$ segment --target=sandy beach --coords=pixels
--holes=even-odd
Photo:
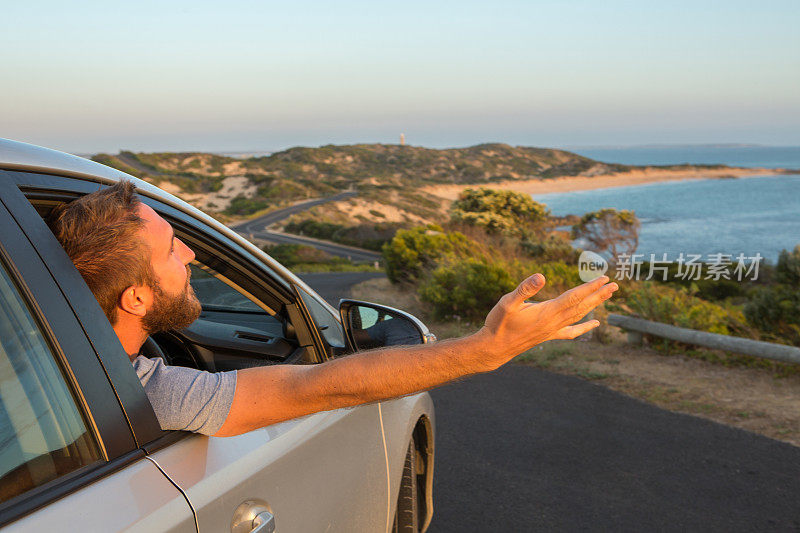
[[[463,189],[485,187],[495,189],[505,189],[534,195],[539,194],[556,193],[617,187],[641,185],[650,183],[697,179],[763,176],[771,176],[785,173],[784,169],[756,168],[738,168],[734,167],[717,169],[690,168],[686,169],[664,169],[651,167],[620,173],[589,176],[566,176],[547,179],[511,180],[482,184],[458,185],[439,185],[426,187],[421,190],[431,194],[449,200],[455,200]]]

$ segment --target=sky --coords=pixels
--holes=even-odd
[[[397,143],[402,132],[409,144],[441,148],[495,142],[532,146],[742,143],[800,146],[800,4],[797,0],[628,2],[620,1],[348,1],[148,1],[31,1],[5,3],[0,25],[0,136],[76,153],[135,151],[272,151],[298,145],[311,146],[365,142]]]

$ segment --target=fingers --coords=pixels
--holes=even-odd
[[[590,331],[600,325],[600,322],[596,320],[591,320],[589,321],[566,327],[560,329],[552,338],[564,340],[573,339]]]
[[[513,294],[514,303],[520,304],[540,291],[545,284],[545,277],[540,273],[536,273],[526,279],[521,283],[518,286],[512,294]]]
[[[606,300],[610,298],[619,287],[616,283],[608,283],[610,284],[604,285],[594,292],[586,297],[585,299],[578,304],[577,311],[580,316],[583,316]]]
[[[570,305],[576,305],[582,301],[587,297],[599,289],[610,280],[607,276],[601,276],[601,277],[573,288],[567,291],[562,294]]]

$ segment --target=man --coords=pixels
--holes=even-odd
[[[534,345],[553,339],[572,339],[600,325],[597,320],[574,324],[619,288],[605,276],[566,292],[557,298],[539,303],[525,303],[545,285],[542,274],[532,275],[499,301],[489,314],[483,327],[472,335],[431,344],[393,347],[358,353],[316,365],[274,365],[220,373],[211,373],[183,367],[170,367],[137,354],[151,333],[190,325],[200,314],[200,305],[189,283],[193,252],[175,236],[172,227],[152,209],[137,200],[132,182],[123,181],[55,209],[48,223],[99,302],[132,361],[163,429],[182,429],[217,436],[231,436],[312,413],[379,401],[429,389],[460,377],[494,370]]]

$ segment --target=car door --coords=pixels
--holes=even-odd
[[[270,508],[280,531],[373,531],[386,529],[388,501],[386,461],[377,404],[320,413],[228,438],[216,438],[180,432],[151,432],[144,445],[149,458],[180,488],[194,508],[201,531],[230,531],[236,518],[254,509]],[[178,236],[206,260],[202,266],[219,275],[218,279],[261,309],[283,309],[292,323],[286,326],[298,336],[296,351],[306,365],[326,359],[317,330],[301,301],[297,299],[288,283],[277,278],[256,256],[221,232],[179,209],[144,193],[142,199],[174,225]],[[172,344],[191,343],[195,361],[234,364],[223,355],[234,351],[240,364],[243,356],[268,359],[277,354],[263,352],[275,332],[257,332],[259,322],[269,329],[271,319],[249,312],[246,324],[233,324],[215,308],[206,310],[199,336],[184,332],[172,338]],[[75,179],[32,175],[16,177],[28,197],[40,202],[54,202],[63,197],[97,190],[97,184]],[[128,373],[120,371],[110,378],[115,387],[131,393],[127,401],[134,405],[147,397],[132,370]],[[134,428],[146,428],[153,410],[133,409],[128,418]],[[94,318],[91,335],[106,336],[114,331],[101,314]]]
[[[7,206],[14,206],[15,215],[26,208],[35,215],[29,204],[0,171],[0,364],[0,524],[6,531],[36,531],[47,528],[62,531],[151,531],[157,526],[164,531],[187,532],[196,531],[195,519],[185,498],[138,446],[116,393],[106,375],[106,371],[77,319],[72,306],[48,270],[58,268],[57,264],[45,264],[40,254],[48,254],[35,249]],[[71,263],[61,249],[62,257],[71,268]]]
[[[228,531],[240,516],[269,510],[280,532],[337,531],[381,531],[385,529],[387,516],[387,473],[377,405],[369,405],[352,409],[329,411],[277,424],[234,437],[212,438],[194,435],[152,452],[151,456],[185,492],[197,513],[198,523],[202,531]],[[289,362],[315,364],[325,358],[316,328],[301,300],[288,291],[277,289],[283,284],[247,257],[247,252],[212,229],[182,216],[162,204],[149,204],[171,221],[179,237],[196,252],[197,259],[192,272],[205,272],[207,277],[192,275],[195,291],[204,306],[202,320],[214,325],[203,330],[200,338],[192,331],[189,340],[199,344],[218,371],[223,363],[226,369],[235,368],[235,361],[225,354],[237,353],[248,365],[247,354],[255,361],[270,347],[267,357],[278,357],[278,364]],[[292,329],[299,347],[283,356],[274,346],[288,341],[280,335],[283,329]],[[276,319],[270,326],[270,310],[285,308],[290,325],[278,328]],[[252,345],[259,342],[264,350]]]
[[[369,405],[352,409],[324,412],[270,426],[236,437],[222,438],[190,437],[153,453],[153,457],[186,493],[196,510],[201,531],[225,531],[240,514],[266,507],[272,513],[279,531],[377,531],[385,529],[387,508],[386,466],[377,405]],[[302,301],[291,292],[275,290],[280,281],[263,279],[270,274],[263,269],[253,277],[242,276],[242,271],[258,269],[245,255],[245,251],[196,223],[188,225],[160,205],[152,204],[166,216],[171,215],[178,235],[194,249],[203,270],[213,276],[201,290],[199,276],[192,276],[204,307],[202,318],[221,327],[233,325],[239,333],[237,353],[247,353],[249,342],[257,342],[260,334],[271,338],[265,345],[277,344],[269,324],[257,325],[258,312],[245,313],[237,320],[232,312],[226,315],[221,302],[238,302],[236,308],[246,307],[248,299],[255,307],[268,308],[284,307],[300,346],[310,350],[299,363],[314,364],[324,360],[326,351]],[[232,350],[233,335],[219,334],[219,350],[213,346],[213,334],[206,331],[203,347],[220,355],[214,357],[218,368],[224,352]],[[208,288],[215,279],[226,282],[216,284],[217,289]]]

